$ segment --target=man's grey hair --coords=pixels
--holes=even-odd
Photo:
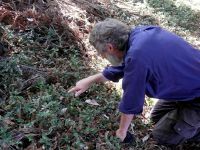
[[[105,50],[105,48],[106,44],[111,43],[114,47],[115,48],[121,51],[124,51],[127,43],[128,42],[129,34],[131,30],[131,27],[120,21],[115,19],[108,18],[103,21],[100,22],[95,25],[90,34],[89,41],[98,51],[99,52],[101,52]]]

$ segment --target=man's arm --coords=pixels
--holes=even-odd
[[[118,66],[114,66],[106,67],[103,71],[102,73],[99,73],[88,77],[81,80],[76,83],[76,86],[75,86],[68,91],[71,92],[75,93],[75,96],[79,96],[79,95],[87,90],[90,86],[91,85],[95,83],[99,83],[108,81],[108,80],[116,82],[121,78],[123,77],[123,73],[124,63],[122,65]]]
[[[91,85],[95,83],[99,83],[108,81],[109,80],[105,78],[102,73],[99,73],[88,77],[81,80],[76,83],[76,86],[75,86],[68,91],[69,93],[73,92],[71,93],[75,93],[75,96],[79,96],[79,95],[87,90]]]
[[[143,109],[144,99],[145,93],[146,83],[148,79],[148,70],[147,66],[142,58],[135,53],[134,57],[130,56],[126,56],[125,60],[125,64],[123,80],[122,87],[124,92],[119,106],[119,110],[122,114],[121,117],[120,126],[116,133],[117,137],[118,137],[123,141],[126,136],[128,128],[134,116],[133,114],[139,114],[141,113]]]
[[[107,81],[109,80],[105,78],[102,73],[100,73],[93,75],[88,77],[88,78],[91,82],[92,83],[102,83]]]
[[[116,136],[121,139],[122,142],[125,138],[129,127],[134,116],[133,114],[127,114],[121,113],[120,125],[118,130],[116,132]]]

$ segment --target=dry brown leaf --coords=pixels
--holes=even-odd
[[[94,100],[89,99],[88,98],[85,102],[92,105],[96,106],[100,106],[99,105],[96,101],[97,100],[92,99]]]
[[[5,119],[4,122],[5,124],[13,126],[11,125],[15,125],[15,123],[9,119]]]
[[[63,108],[61,111],[62,115],[63,114],[67,112],[67,108]]]
[[[142,138],[143,143],[144,143],[149,139],[150,135],[148,133],[146,136]]]

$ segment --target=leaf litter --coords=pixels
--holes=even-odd
[[[85,102],[91,105],[95,106],[99,106],[99,104],[95,101],[97,100],[92,99],[91,101],[91,99],[87,99]]]
[[[143,14],[137,4],[143,5],[143,3],[131,2],[136,9],[132,13],[133,7],[129,10],[121,9],[118,2],[115,3],[111,1],[75,0],[49,1],[38,0],[34,2],[28,0],[17,2],[10,0],[3,0],[0,4],[0,35],[2,48],[0,54],[1,54],[0,65],[2,69],[2,74],[0,86],[1,103],[0,110],[0,119],[5,121],[4,125],[0,124],[3,128],[0,140],[4,149],[8,148],[47,149],[51,148],[92,149],[98,148],[103,149],[127,149],[127,146],[119,146],[119,142],[115,137],[115,131],[118,126],[118,120],[117,103],[119,96],[108,87],[108,89],[102,89],[102,97],[98,100],[99,104],[93,98],[99,94],[95,88],[90,91],[91,94],[84,94],[80,99],[76,99],[66,94],[68,89],[80,78],[80,72],[84,72],[83,77],[99,70],[94,61],[98,62],[100,59],[96,57],[96,53],[93,53],[93,49],[87,41],[89,33],[94,23],[107,17],[114,17],[131,24],[131,23],[158,24],[158,20],[152,17],[147,14]],[[152,127],[148,122],[145,114],[149,114],[149,107],[145,107],[144,117],[139,117],[135,120],[133,128],[135,135],[138,139],[136,149],[156,149],[158,147],[152,139],[148,129]],[[82,98],[87,99],[85,102],[91,105],[102,107],[94,107],[94,109],[79,102]],[[109,91],[113,96],[111,101],[103,100],[109,96],[105,93]],[[165,147],[160,146],[159,149],[165,150]],[[11,118],[6,120],[7,115]],[[129,7],[130,3],[124,6]],[[103,87],[95,87],[98,89]]]

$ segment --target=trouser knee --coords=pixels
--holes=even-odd
[[[193,140],[198,141],[200,138],[200,128],[198,124],[192,125],[191,122],[189,123],[182,119],[177,112],[179,112],[176,110],[174,110],[168,113],[156,123],[155,127],[152,133],[154,138],[159,144],[168,145],[176,145],[181,144],[186,141],[189,140]]]
[[[177,145],[185,141],[186,139],[178,133],[176,131],[174,128],[177,122],[177,111],[175,110],[170,112],[161,118],[156,124],[154,129],[152,133],[153,134],[153,138],[159,143],[157,144],[168,145]]]

